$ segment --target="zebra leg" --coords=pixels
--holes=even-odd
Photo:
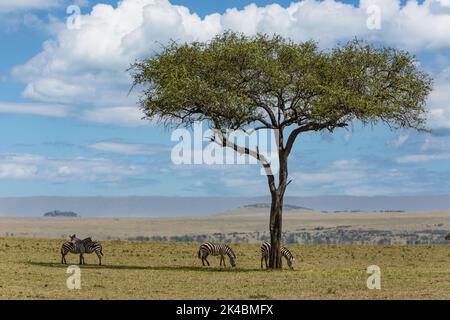
[[[269,258],[266,254],[265,259],[265,264],[267,270],[268,268],[268,260]]]
[[[263,269],[263,264],[264,256],[261,256],[261,269]]]
[[[96,253],[99,260],[99,265],[103,264],[101,262],[101,256],[97,251]]]
[[[223,266],[226,267],[226,260],[224,256],[222,256],[223,262]]]
[[[210,266],[210,264],[206,257],[204,258],[207,263],[208,266]]]

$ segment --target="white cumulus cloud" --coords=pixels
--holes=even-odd
[[[129,164],[114,160],[100,157],[89,158],[83,157],[78,157],[66,159],[50,158],[35,154],[0,154],[0,179],[37,179],[55,182],[80,181],[101,182],[116,182],[128,177],[133,177],[140,176],[146,172],[145,168],[137,165]]]
[[[358,7],[333,0],[322,1],[307,0],[291,3],[287,8],[275,4],[259,7],[253,3],[240,10],[230,8],[222,14],[214,13],[201,18],[184,6],[174,5],[166,0],[122,0],[115,6],[104,4],[96,4],[91,11],[81,15],[81,29],[62,28],[60,23],[54,32],[55,36],[45,42],[42,51],[24,64],[13,69],[13,76],[26,84],[22,94],[25,98],[46,102],[68,104],[85,104],[95,106],[95,110],[83,114],[81,118],[101,122],[117,122],[117,118],[103,109],[112,107],[135,104],[137,92],[127,95],[132,81],[126,70],[134,60],[152,55],[171,39],[179,41],[206,40],[223,31],[230,29],[251,35],[257,32],[277,33],[299,41],[314,39],[319,41],[322,47],[329,47],[338,42],[358,37],[414,51],[434,51],[450,49],[450,14],[445,0],[426,0],[420,4],[412,0],[401,6],[399,0],[361,0]],[[444,91],[439,89],[432,99],[434,123],[449,126],[450,122],[440,118],[450,119],[450,107]],[[374,13],[368,9],[375,7],[380,9],[380,30],[367,28],[367,21]],[[139,112],[127,113],[125,123],[134,124],[141,120]],[[114,113],[119,114],[124,110],[116,109]]]
[[[90,145],[88,147],[98,151],[106,152],[123,154],[128,155],[151,155],[168,150],[168,148],[164,148],[161,146],[143,144],[131,143],[124,143],[109,141],[100,141],[102,142],[97,142]]]
[[[70,113],[70,108],[65,105],[54,104],[32,103],[0,103],[0,113],[14,113],[29,114],[46,116],[55,117],[67,117]]]
[[[18,179],[29,178],[35,175],[37,171],[37,167],[32,165],[24,165],[8,162],[1,163],[0,161],[0,179]]]
[[[399,157],[395,160],[399,163],[415,163],[431,161],[435,161],[450,160],[450,154],[415,154],[411,155],[408,155]]]
[[[429,98],[430,116],[429,115],[430,123],[435,127],[439,127],[450,128],[450,67],[440,72],[435,78],[434,89],[431,93]],[[450,28],[449,31],[450,34]]]
[[[82,120],[104,124],[113,124],[125,126],[138,126],[148,124],[141,119],[144,115],[140,109],[136,106],[137,107],[110,107],[96,108],[83,111],[79,116]]]

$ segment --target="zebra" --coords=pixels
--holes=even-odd
[[[80,254],[80,264],[85,264],[84,255],[84,253],[90,253],[95,252],[99,260],[99,265],[101,265],[101,256],[103,256],[102,249],[102,245],[97,242],[92,241],[91,237],[86,238],[82,240],[77,238],[75,234],[70,237],[72,242],[75,246],[77,250]]]
[[[61,259],[61,263],[66,264],[66,260],[65,256],[69,253],[80,254],[80,259],[79,264],[85,264],[84,255],[86,253],[90,253],[95,252],[99,260],[99,265],[101,265],[101,256],[103,256],[102,250],[102,246],[97,242],[92,241],[91,237],[82,240],[77,238],[75,234],[70,237],[71,241],[64,242],[61,248],[61,253],[62,257]]]
[[[265,261],[265,265],[267,269],[268,267],[268,260],[270,256],[271,244],[268,242],[263,242],[261,245],[261,268],[263,268],[263,260]],[[292,271],[294,269],[293,266],[295,260],[293,256],[289,250],[283,246],[280,250],[282,255],[286,260],[289,267]]]
[[[207,242],[201,244],[198,253],[198,258],[202,260],[203,267],[205,264],[205,260],[208,266],[211,266],[207,259],[208,255],[216,256],[220,255],[220,266],[222,266],[222,260],[224,266],[226,266],[225,261],[225,255],[228,255],[232,267],[236,267],[236,260],[237,260],[236,256],[232,250],[227,244],[221,243],[216,244]]]

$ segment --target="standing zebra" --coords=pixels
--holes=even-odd
[[[75,234],[70,237],[71,241],[63,243],[61,250],[61,254],[62,256],[61,263],[67,264],[65,256],[69,253],[80,254],[80,260],[79,264],[85,264],[84,255],[86,253],[90,253],[95,252],[99,260],[99,265],[101,265],[101,256],[103,256],[102,250],[102,246],[97,242],[92,241],[90,237],[82,240],[77,238]]]
[[[267,269],[268,267],[268,260],[270,256],[271,244],[268,242],[263,242],[261,245],[261,268],[263,268],[263,260],[265,261],[265,265]],[[287,261],[287,263],[290,269],[293,270],[293,264],[295,260],[293,256],[289,250],[283,246],[280,250],[282,255]]]
[[[203,267],[205,264],[205,260],[209,267],[210,265],[207,259],[208,255],[216,256],[220,255],[220,266],[222,266],[222,260],[224,266],[226,266],[225,261],[225,255],[228,255],[232,267],[236,267],[236,260],[237,260],[236,256],[230,247],[226,244],[222,243],[216,244],[208,242],[204,242],[200,247],[198,253],[198,258],[202,260]]]

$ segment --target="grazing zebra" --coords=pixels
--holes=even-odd
[[[103,256],[102,250],[102,246],[97,242],[92,241],[90,237],[82,240],[77,238],[75,234],[70,237],[72,241],[63,243],[61,248],[61,252],[62,258],[60,262],[66,264],[66,260],[65,256],[69,253],[80,254],[80,260],[79,264],[85,264],[84,255],[86,253],[90,253],[95,252],[99,260],[99,265],[101,265],[101,256]]]
[[[207,259],[208,255],[216,256],[220,255],[220,266],[222,266],[222,260],[224,266],[226,266],[225,261],[225,255],[228,255],[232,267],[236,267],[236,260],[237,260],[236,256],[230,247],[226,244],[221,243],[217,244],[212,243],[208,242],[204,242],[200,247],[198,253],[198,258],[202,260],[203,267],[205,264],[205,260],[208,266],[211,266]]]
[[[263,260],[265,261],[265,265],[267,269],[268,267],[268,260],[270,256],[271,244],[268,242],[263,242],[261,245],[261,268],[263,268]],[[293,270],[293,264],[295,260],[293,256],[290,251],[286,248],[285,247],[281,247],[281,253],[283,257],[287,260],[287,263],[290,269]]]

